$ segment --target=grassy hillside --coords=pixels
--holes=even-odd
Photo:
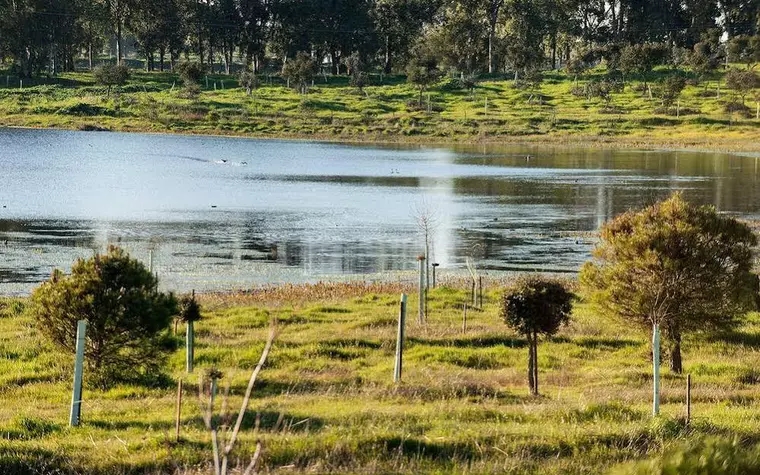
[[[528,397],[526,378],[527,350],[524,340],[507,329],[497,316],[497,290],[488,291],[483,311],[469,311],[467,332],[462,332],[461,307],[466,291],[441,287],[431,292],[429,323],[416,324],[416,300],[411,294],[403,384],[392,384],[398,294],[404,286],[390,284],[370,286],[337,284],[284,288],[248,295],[204,296],[207,318],[198,324],[197,369],[194,375],[184,376],[182,349],[171,357],[170,378],[154,387],[120,386],[107,391],[84,389],[83,424],[74,430],[67,427],[73,355],[60,355],[46,347],[23,312],[24,301],[2,301],[0,308],[0,471],[7,474],[28,473],[32,466],[40,473],[179,473],[204,471],[211,457],[209,434],[204,430],[196,392],[198,375],[211,366],[221,369],[231,384],[230,406],[235,409],[264,344],[270,320],[278,320],[279,335],[255,392],[237,453],[241,464],[247,463],[257,440],[263,441],[262,469],[278,473],[601,473],[622,462],[650,457],[677,443],[707,434],[738,436],[745,441],[758,441],[760,316],[754,314],[738,332],[718,337],[696,336],[685,340],[684,369],[693,375],[694,420],[688,429],[683,422],[685,377],[664,372],[662,416],[654,421],[650,415],[651,389],[648,336],[619,322],[600,319],[582,302],[576,309],[573,323],[539,348],[541,398]],[[185,377],[188,385],[183,412],[181,442],[174,442],[175,378]]]
[[[760,132],[754,95],[748,95],[746,110],[726,113],[726,102],[742,101],[725,87],[722,72],[701,84],[688,86],[680,99],[680,115],[673,106],[670,111],[662,110],[656,95],[658,80],[670,73],[664,70],[653,73],[646,83],[640,78],[629,81],[623,91],[613,93],[609,104],[599,98],[586,98],[581,91],[588,81],[604,78],[604,71],[596,71],[577,79],[561,72],[547,73],[538,90],[518,89],[510,78],[483,79],[472,92],[462,89],[454,79],[445,79],[423,94],[422,108],[417,104],[419,92],[398,76],[373,76],[372,85],[361,92],[350,86],[346,77],[318,77],[309,93],[301,96],[274,77],[262,77],[262,85],[254,95],[247,97],[233,76],[209,76],[198,98],[187,98],[176,76],[169,73],[135,73],[121,94],[107,96],[105,88],[95,85],[89,73],[66,74],[52,79],[28,81],[22,90],[17,78],[0,76],[0,124],[11,126],[50,127],[136,131],[230,134],[269,137],[314,138],[333,140],[450,142],[455,141],[523,141],[588,142],[626,146],[662,145],[672,147],[697,147],[730,150],[757,150]],[[649,85],[654,87],[655,97],[650,100]]]

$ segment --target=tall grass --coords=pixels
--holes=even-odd
[[[239,407],[247,380],[263,349],[270,321],[277,320],[279,335],[254,390],[249,412],[244,416],[235,466],[245,467],[259,439],[264,446],[259,464],[264,471],[352,473],[603,473],[620,463],[645,459],[706,435],[735,437],[744,441],[758,440],[757,415],[760,392],[754,368],[758,367],[760,316],[752,314],[739,330],[728,335],[693,336],[684,343],[684,370],[693,374],[693,421],[688,427],[684,422],[685,376],[664,373],[662,417],[651,419],[651,380],[647,334],[616,321],[598,318],[583,302],[576,307],[572,323],[552,339],[540,342],[541,397],[530,397],[527,388],[527,345],[497,318],[498,287],[489,284],[482,311],[469,311],[467,333],[461,331],[461,303],[470,297],[465,287],[443,287],[431,291],[428,324],[409,323],[402,384],[392,384],[398,299],[402,284],[322,284],[265,289],[257,292],[202,296],[208,317],[197,323],[196,373],[184,375],[184,354],[180,350],[170,359],[169,376],[152,387],[124,385],[101,391],[85,387],[81,428],[67,428],[73,355],[57,354],[43,342],[25,312],[23,299],[0,302],[0,466],[2,473],[51,473],[208,473],[212,448],[196,395],[199,374],[213,365],[226,375],[220,386],[230,385],[230,407]],[[186,394],[179,442],[174,442],[175,383],[180,376],[185,379]],[[410,292],[409,308],[415,308],[415,292]]]

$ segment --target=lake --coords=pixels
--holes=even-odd
[[[562,147],[516,146],[376,146],[213,137],[9,129],[0,129],[0,295],[26,294],[56,267],[68,270],[76,257],[85,257],[116,243],[147,263],[151,258],[165,289],[223,290],[271,283],[362,278],[409,278],[425,242],[416,219],[421,215],[431,218],[431,254],[443,273],[464,271],[468,261],[485,272],[532,270],[573,273],[590,257],[594,230],[616,214],[683,190],[687,198],[742,217],[756,218],[760,196],[758,158],[712,153],[585,149]]]

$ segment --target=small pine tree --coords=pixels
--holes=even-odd
[[[622,318],[633,324],[649,329],[656,323],[663,329],[663,337],[670,348],[671,370],[677,373],[682,372],[681,349],[682,336],[689,332],[731,328],[738,323],[738,318],[756,306],[757,278],[752,274],[753,252],[757,239],[749,227],[731,217],[718,214],[713,207],[691,205],[678,192],[668,199],[638,211],[630,211],[605,224],[601,231],[601,240],[593,252],[594,260],[585,264],[581,270],[580,281],[586,293],[602,313]]]
[[[177,302],[173,295],[157,291],[157,280],[141,262],[131,258],[120,248],[110,247],[105,255],[98,254],[88,260],[80,259],[73,265],[71,274],[65,275],[56,269],[50,279],[32,292],[30,310],[41,333],[58,347],[73,354],[75,350],[77,321],[86,320],[88,324],[86,335],[85,358],[88,378],[104,389],[113,382],[132,380],[142,377],[155,377],[160,370],[168,350],[167,337],[172,316],[177,313]]]

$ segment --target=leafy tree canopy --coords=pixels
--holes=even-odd
[[[601,230],[601,240],[593,252],[594,259],[583,266],[579,279],[587,294],[603,313],[620,317],[635,325],[646,327],[659,324],[671,348],[671,370],[682,371],[680,348],[682,335],[695,331],[706,331],[730,328],[749,310],[754,308],[757,291],[757,279],[752,273],[752,249],[758,242],[750,227],[730,217],[718,214],[713,207],[697,206],[688,203],[679,192],[669,198],[641,210],[624,213],[604,225]]]

